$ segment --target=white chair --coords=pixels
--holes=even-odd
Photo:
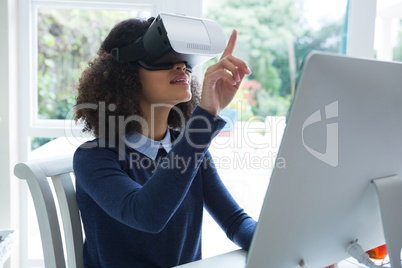
[[[79,268],[84,267],[83,262],[83,238],[81,220],[75,196],[75,189],[72,180],[71,173],[73,172],[72,163],[72,154],[69,155],[44,159],[34,160],[17,164],[14,169],[14,173],[18,178],[26,180],[32,196],[38,220],[44,255],[45,267],[49,268],[53,267],[58,268],[70,267]],[[56,208],[56,203],[59,203],[59,211],[64,233],[61,229],[58,218],[58,212]],[[56,194],[54,198],[52,191],[52,187]],[[66,253],[63,247],[63,240],[65,245]],[[63,233],[63,239],[61,237],[61,233]]]

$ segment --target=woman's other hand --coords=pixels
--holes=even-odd
[[[245,75],[251,74],[251,71],[245,62],[237,58],[232,55],[234,50],[237,37],[237,33],[234,29],[226,47],[218,63],[213,65],[208,68],[205,74],[202,90],[200,107],[204,109],[212,114],[216,115],[230,103],[239,88],[241,82]]]

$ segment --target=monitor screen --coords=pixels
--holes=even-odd
[[[378,199],[372,180],[395,175],[402,176],[402,64],[393,62],[385,62],[369,59],[360,59],[339,55],[320,53],[312,53],[306,57],[298,83],[293,103],[287,119],[287,124],[278,155],[282,163],[274,168],[257,227],[247,259],[247,267],[301,268],[299,264],[302,259],[310,267],[324,267],[349,257],[345,250],[347,244],[357,239],[365,251],[385,243]]]

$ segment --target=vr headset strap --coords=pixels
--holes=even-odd
[[[137,61],[146,57],[148,55],[147,54],[142,41],[142,37],[134,43],[121,48],[114,48],[111,50],[111,54],[117,61],[125,63],[130,62]]]

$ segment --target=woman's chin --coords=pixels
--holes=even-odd
[[[186,96],[183,96],[183,98],[179,98],[181,99],[177,101],[177,104],[181,103],[185,103],[191,100],[192,96],[190,92],[190,94]]]

